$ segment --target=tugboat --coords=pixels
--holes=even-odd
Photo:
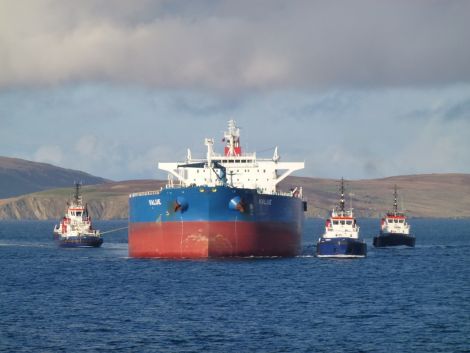
[[[72,201],[67,203],[68,207],[64,216],[60,221],[59,225],[55,225],[53,232],[54,239],[60,247],[99,247],[102,245],[103,241],[99,230],[93,230],[91,218],[88,213],[87,205],[82,205],[82,198],[80,194],[80,184],[75,182],[75,192]]]
[[[407,222],[407,218],[404,213],[398,211],[397,198],[397,187],[395,184],[394,191],[394,198],[393,211],[387,212],[385,217],[381,219],[381,228],[379,236],[374,237],[373,244],[375,247],[402,246],[415,247],[415,238],[410,233],[410,226]]]
[[[344,180],[342,177],[341,181],[339,205],[332,210],[331,215],[326,221],[325,232],[317,243],[316,252],[316,257],[335,258],[362,258],[366,257],[367,251],[367,245],[364,241],[359,239],[359,227],[353,214],[353,209],[346,210],[344,198]]]

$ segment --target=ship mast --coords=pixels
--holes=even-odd
[[[393,205],[394,215],[397,215],[398,211],[397,198],[397,186],[395,183],[394,188],[394,203]]]
[[[340,211],[344,213],[345,209],[344,191],[344,181],[343,177],[341,178],[340,193],[341,195],[339,204],[340,210]]]
[[[224,133],[224,137],[223,139],[226,143],[224,150],[224,156],[241,156],[242,153],[240,143],[240,129],[236,125],[235,120],[231,119],[228,123],[228,131]]]
[[[80,204],[81,202],[80,190],[81,184],[79,182],[75,182],[75,187],[74,200],[75,204]]]

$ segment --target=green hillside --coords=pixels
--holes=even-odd
[[[358,217],[379,217],[386,211],[392,207],[393,199],[393,185],[398,184],[399,200],[399,206],[405,210],[412,217],[470,218],[470,174],[430,174],[425,175],[398,176],[379,179],[345,181],[346,191],[346,201],[348,206],[352,205]],[[134,181],[112,182],[82,187],[83,198],[88,204],[91,215],[98,219],[126,219],[128,212],[128,197],[129,193],[153,190],[159,190],[166,182],[154,180],[132,180]],[[66,206],[66,202],[71,196],[74,190],[70,187],[44,191],[7,199],[0,200],[0,219],[56,219],[62,216]],[[281,189],[286,190],[294,186],[302,186],[304,198],[308,201],[307,217],[325,217],[338,201],[339,180],[312,178],[290,177],[281,184]]]

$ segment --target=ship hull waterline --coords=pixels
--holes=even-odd
[[[104,240],[100,237],[92,236],[84,236],[62,237],[54,234],[54,239],[56,243],[59,247],[68,248],[97,248],[101,246]]]
[[[397,233],[390,233],[388,234],[382,234],[373,238],[373,243],[374,247],[387,247],[400,246],[415,247],[415,237],[409,235]]]
[[[363,258],[367,256],[367,244],[361,240],[348,238],[323,238],[317,243],[316,256],[320,258]]]
[[[290,257],[298,255],[300,251],[301,235],[295,227],[284,223],[265,222],[189,221],[187,222],[146,223],[135,223],[129,225],[129,256],[136,258],[204,258],[233,257]]]

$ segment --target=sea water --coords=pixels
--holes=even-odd
[[[106,234],[103,247],[95,249],[64,249],[56,247],[52,240],[53,221],[0,222],[0,352],[365,352],[462,352],[470,350],[470,220],[447,220],[411,219],[410,223],[416,239],[416,248],[373,249],[371,243],[379,228],[379,220],[364,219],[359,221],[362,236],[368,244],[368,258],[352,260],[317,259],[313,256],[317,239],[323,230],[323,220],[306,220],[302,254],[294,258],[184,260],[132,259],[128,257],[126,230]],[[95,223],[102,231],[125,227],[125,220]]]

